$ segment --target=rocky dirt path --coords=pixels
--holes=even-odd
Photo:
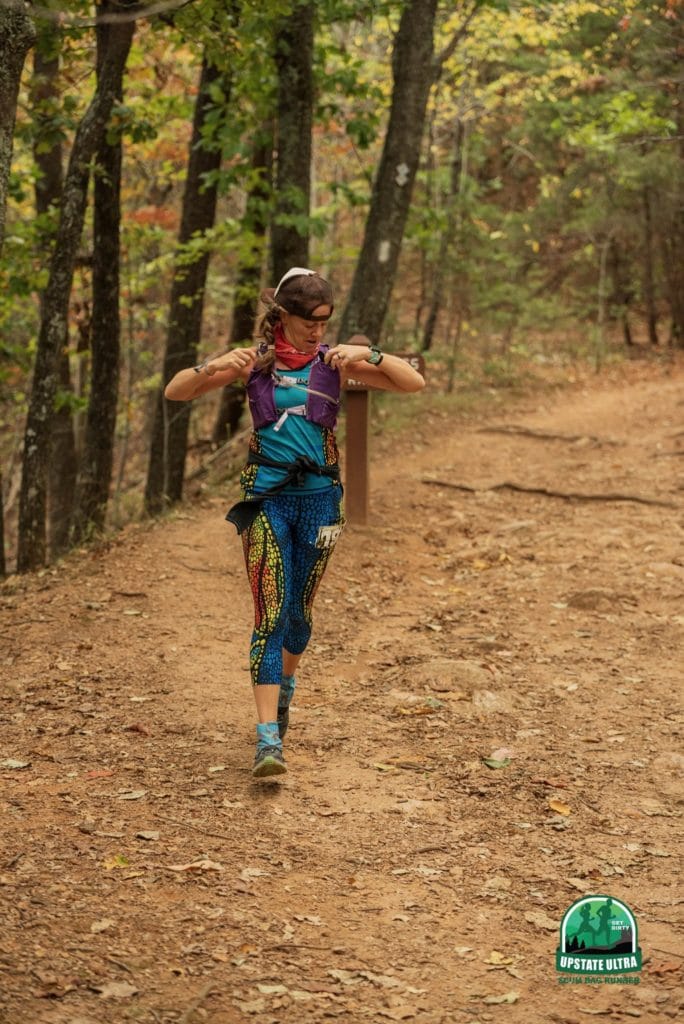
[[[496,1022],[668,1021],[684,1006],[680,879],[682,790],[681,714],[684,571],[683,369],[638,366],[570,388],[454,419],[430,412],[427,393],[418,431],[376,440],[371,526],[346,528],[318,599],[315,637],[301,672],[287,747],[289,774],[278,784],[251,780],[253,721],[246,651],[252,618],[238,542],[222,518],[228,499],[207,499],[155,526],[129,530],[108,547],[83,552],[55,571],[2,588],[0,799],[4,836],[0,857],[0,1024],[211,1024],[417,1021],[421,1024]],[[639,985],[560,986],[554,958],[562,912],[582,894],[600,892],[625,901],[637,915],[644,965]],[[632,496],[649,502],[566,498],[502,488],[503,484],[565,494]]]

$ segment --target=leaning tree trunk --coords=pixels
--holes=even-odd
[[[267,226],[267,203],[269,191],[272,145],[272,131],[266,141],[257,141],[253,151],[251,167],[255,182],[247,197],[245,213],[242,222],[243,234],[248,234],[254,240],[249,252],[241,259],[236,280],[232,325],[228,345],[235,346],[252,339],[259,292]],[[237,385],[230,385],[222,390],[220,403],[212,434],[213,443],[220,445],[236,432],[245,403],[245,389]]]
[[[170,402],[163,397],[163,388],[176,372],[196,362],[201,327],[209,254],[205,248],[189,265],[182,258],[183,249],[194,238],[199,238],[214,226],[217,200],[216,174],[221,164],[221,144],[215,140],[208,144],[205,138],[209,115],[216,109],[210,93],[222,82],[227,107],[230,79],[204,56],[194,117],[179,236],[179,249],[172,287],[162,386],[158,393],[153,422],[144,506],[149,514],[158,514],[166,505],[181,500],[187,449],[187,441],[191,407],[189,403]]]
[[[395,41],[392,59],[394,85],[389,123],[377,175],[375,179],[363,243],[338,336],[343,339],[356,332],[364,333],[374,340],[378,340],[388,307],[394,280],[415,177],[418,168],[427,101],[435,73],[433,54],[433,33],[437,0],[409,0],[404,9]]]
[[[308,219],[310,211],[313,110],[314,102],[313,57],[315,4],[303,3],[296,7],[277,32],[275,58],[278,73],[276,145],[275,207],[271,233],[271,271],[273,282],[279,280],[283,273],[292,266],[308,266],[309,240]]]
[[[25,434],[19,512],[17,571],[29,571],[44,565],[46,557],[46,499],[50,435],[58,377],[57,370],[58,355],[66,345],[68,334],[68,310],[76,255],[81,236],[86,206],[90,163],[103,137],[116,95],[116,86],[126,62],[135,26],[132,22],[118,22],[112,26],[109,48],[103,63],[95,94],[76,132],[64,186],[59,224],[44,299]]]
[[[83,453],[79,473],[74,516],[74,534],[76,539],[86,536],[93,530],[101,530],[104,526],[113,465],[119,379],[120,327],[119,295],[120,289],[120,249],[122,145],[120,138],[110,142],[103,136],[97,153],[94,180],[94,208],[91,349],[91,377]],[[103,60],[107,52],[112,25],[98,25],[98,76],[102,73]],[[117,101],[123,97],[123,66],[121,76],[115,86]]]

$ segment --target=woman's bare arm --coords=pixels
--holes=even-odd
[[[211,357],[202,364],[199,372],[191,367],[179,371],[166,386],[164,394],[167,399],[175,401],[188,401],[239,380],[246,381],[257,357],[257,350],[253,348],[233,349],[235,350],[216,357]]]
[[[421,374],[403,359],[385,352],[379,366],[367,363],[371,343],[365,336],[356,335],[348,343],[334,346],[326,354],[325,361],[334,367],[338,368],[345,379],[349,377],[376,388],[398,392],[410,393],[422,390],[426,383]]]

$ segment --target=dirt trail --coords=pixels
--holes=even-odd
[[[153,527],[131,529],[109,547],[78,554],[58,571],[3,587],[0,794],[4,839],[0,856],[0,1024],[244,1024],[312,1024],[323,1021],[514,1022],[675,1019],[683,1005],[680,873],[682,782],[680,710],[684,578],[682,370],[639,366],[570,389],[454,420],[425,411],[418,434],[384,437],[375,443],[372,526],[346,529],[318,598],[315,637],[301,671],[287,748],[289,773],[280,784],[252,782],[253,721],[246,648],[252,618],[238,540],[222,518],[229,499],[209,499]],[[599,891],[625,901],[636,914],[645,965],[638,985],[558,985],[554,956],[562,913],[579,896]],[[663,503],[571,500],[490,488],[503,482],[565,492],[629,494]],[[557,437],[486,430],[511,425]],[[482,761],[493,753],[510,764],[496,770]],[[429,479],[474,487],[470,492],[424,482]]]

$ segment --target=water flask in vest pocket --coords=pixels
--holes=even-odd
[[[319,528],[316,540],[316,547],[322,549],[330,549],[335,545],[343,528],[342,524],[334,524],[336,525],[322,526]]]

